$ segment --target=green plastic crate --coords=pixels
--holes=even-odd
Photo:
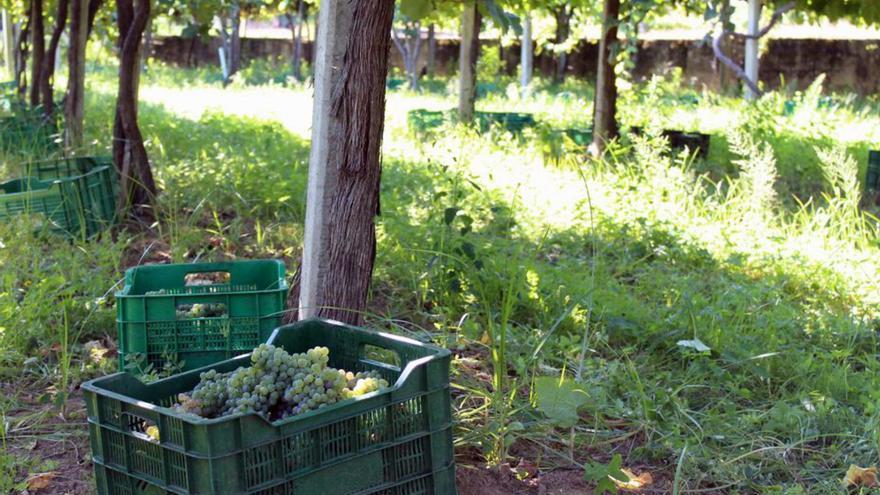
[[[392,383],[392,387],[273,423],[254,413],[209,419],[174,412],[170,407],[179,393],[190,391],[199,382],[199,369],[145,385],[128,373],[119,373],[83,384],[98,493],[102,495],[162,493],[195,494],[335,494],[455,495],[449,376],[450,354],[447,350],[397,336],[370,331],[329,321],[313,319],[282,327],[273,334],[269,342],[290,352],[301,352],[318,345],[330,348],[330,366],[356,371],[377,370]],[[248,354],[209,367],[223,373],[250,364]],[[151,428],[158,428],[158,440],[144,433]]]
[[[111,168],[115,177],[116,171],[111,157],[83,156],[81,157],[71,157],[32,161],[27,162],[21,166],[26,176],[35,177],[42,180],[69,177],[73,177],[86,174],[99,167],[106,166]]]
[[[498,126],[514,134],[519,134],[527,127],[531,127],[537,124],[532,114],[503,112],[475,112],[475,119],[478,125],[480,132],[486,132],[494,125]]]
[[[416,109],[408,112],[407,117],[408,126],[410,131],[416,134],[428,132],[443,125],[446,121],[446,116],[444,112],[440,111],[434,111],[423,109]]]
[[[592,128],[567,128],[561,130],[560,134],[565,136],[579,147],[585,148],[591,144],[592,140]]]
[[[114,220],[116,215],[116,199],[118,195],[119,187],[118,172],[110,157],[88,156],[80,157],[66,157],[43,160],[29,161],[19,167],[25,176],[37,178],[41,180],[60,179],[84,175],[101,167],[106,167],[110,170],[109,183],[110,188],[102,192],[106,199],[102,203],[102,211],[104,219]]]
[[[57,150],[60,133],[57,122],[44,120],[39,112],[32,109],[18,111],[14,116],[0,118],[0,153],[6,154],[31,156],[48,153]]]
[[[386,83],[386,88],[389,90],[398,90],[403,88],[406,84],[406,80],[402,78],[389,78]]]
[[[277,260],[246,260],[214,263],[148,265],[131,268],[126,272],[124,288],[116,294],[120,370],[129,367],[141,372],[149,365],[161,370],[172,358],[175,363],[182,362],[184,371],[212,364],[250,351],[268,339],[274,329],[280,325],[285,308],[288,289],[284,264]],[[187,277],[212,273],[228,274],[229,280],[207,285],[187,285]],[[188,316],[178,312],[197,304],[219,306],[222,314],[211,316]]]
[[[696,132],[687,132],[679,130],[665,129],[660,134],[668,140],[670,149],[677,151],[687,149],[701,158],[707,158],[709,151],[711,136],[707,134]],[[633,126],[629,130],[636,135],[642,135],[644,131],[641,127]]]
[[[27,214],[41,217],[50,229],[67,236],[86,239],[93,237],[113,224],[115,217],[115,179],[113,170],[107,166],[99,166],[84,174],[47,180],[40,180],[34,177],[15,179],[0,184],[0,221],[16,215]]]
[[[868,191],[880,191],[880,151],[870,150],[869,155],[865,186]]]

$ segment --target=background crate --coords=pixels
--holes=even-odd
[[[87,406],[92,455],[96,468],[97,493],[104,495],[140,493],[221,494],[343,494],[455,495],[449,383],[450,351],[400,337],[382,334],[323,320],[309,320],[279,328],[269,341],[289,352],[302,352],[319,344],[330,348],[330,365],[352,371],[379,370],[393,385],[386,389],[273,423],[254,413],[207,420],[168,409],[178,394],[192,390],[199,380],[200,369],[145,385],[128,373],[118,373],[82,385]],[[250,365],[249,354],[211,366],[222,373]],[[158,441],[145,434],[150,427],[158,428]]]
[[[42,180],[63,179],[88,174],[103,167],[107,168],[110,172],[100,174],[100,181],[92,180],[89,184],[95,205],[103,222],[111,224],[115,223],[117,211],[116,204],[119,191],[118,173],[110,157],[82,156],[84,157],[69,157],[27,162],[22,167],[26,177],[35,177]]]
[[[86,174],[50,180],[42,180],[32,177],[11,180],[0,184],[0,220],[22,214],[36,215],[42,217],[50,229],[68,236],[84,239],[93,237],[113,224],[115,219],[115,175],[109,166],[97,166]]]
[[[691,153],[695,153],[698,157],[703,158],[707,157],[709,151],[711,136],[707,134],[696,132],[688,132],[677,130],[664,129],[660,134],[667,139],[671,150],[684,150],[686,147]],[[630,128],[631,132],[636,135],[642,135],[644,130],[640,127],[635,126]]]
[[[866,190],[880,192],[880,151],[870,150],[869,155],[865,185]]]
[[[497,112],[475,112],[475,116],[480,132],[486,132],[490,129],[492,125],[496,125],[512,133],[517,134],[521,133],[525,128],[534,126],[536,122],[534,118],[531,114],[521,113]]]
[[[410,132],[417,134],[428,132],[443,125],[446,121],[446,116],[444,112],[440,111],[434,111],[423,109],[416,109],[408,112],[407,117],[407,121]]]
[[[69,157],[27,162],[21,166],[25,175],[31,177],[35,177],[42,180],[77,176],[86,174],[99,167],[106,166],[112,168],[114,177],[116,176],[116,170],[110,157],[82,156],[84,157]]]
[[[280,325],[285,307],[288,289],[284,264],[277,260],[249,260],[229,262],[139,266],[126,271],[124,288],[116,294],[120,370],[132,365],[134,370],[143,371],[149,365],[160,369],[171,362],[165,358],[184,363],[183,370],[199,368],[250,351],[268,339],[274,329]],[[190,317],[178,314],[178,310],[195,304],[208,305],[223,305],[225,316]],[[211,284],[187,285],[187,277],[212,272],[228,274],[229,281],[215,281]],[[138,356],[145,358],[135,362]]]
[[[564,136],[577,146],[583,148],[588,147],[592,141],[592,128],[566,128],[559,131],[560,137]]]
[[[48,121],[43,118],[40,112],[32,109],[18,110],[14,115],[0,118],[0,152],[9,155],[18,155],[33,156],[46,155],[59,149],[60,133],[57,122],[53,120]]]

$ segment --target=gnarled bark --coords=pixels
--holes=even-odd
[[[375,218],[379,211],[380,155],[385,113],[385,91],[394,0],[321,0],[321,23],[315,69],[315,110],[313,119],[305,241],[302,271],[299,316],[303,318],[316,315],[355,324],[361,323],[368,294],[376,251]]]
[[[152,208],[157,191],[147,154],[137,120],[137,99],[140,64],[140,50],[143,36],[150,14],[150,0],[130,0],[117,0],[117,23],[120,35],[119,50],[120,56],[118,93],[113,135],[113,159],[120,176],[120,189],[119,208],[122,215],[134,220],[149,223],[156,218]]]

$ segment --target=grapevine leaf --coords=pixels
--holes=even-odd
[[[589,397],[584,389],[572,380],[562,379],[554,377],[538,377],[535,381],[535,391],[538,407],[550,420],[562,427],[570,427],[577,423],[578,419],[577,409],[586,403]]]

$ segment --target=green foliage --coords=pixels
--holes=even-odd
[[[534,384],[534,391],[538,408],[553,422],[562,427],[572,427],[580,420],[576,411],[589,400],[589,396],[584,389],[570,379],[543,376],[535,379]]]
[[[594,491],[597,495],[603,495],[607,493],[615,494],[619,492],[614,480],[623,483],[627,482],[630,478],[621,470],[622,464],[622,458],[620,454],[615,454],[607,465],[596,463],[589,463],[585,468],[585,480],[596,484]]]
[[[446,125],[427,138],[406,132],[406,111],[415,108],[447,109],[454,104],[452,92],[389,92],[376,263],[369,323],[433,340],[455,349],[456,445],[498,464],[532,444],[554,462],[572,457],[609,491],[623,465],[651,465],[683,491],[724,488],[739,493],[839,493],[839,480],[849,463],[868,465],[878,456],[876,436],[880,415],[879,307],[877,221],[856,205],[865,151],[880,141],[877,101],[823,94],[819,84],[804,92],[772,93],[753,105],[685,86],[672,77],[654,80],[622,95],[622,124],[709,132],[713,140],[709,157],[697,161],[668,152],[661,138],[625,136],[606,162],[584,162],[580,151],[563,149],[552,167],[541,166],[543,144],[528,130],[521,139]],[[160,220],[150,236],[70,244],[32,229],[26,218],[0,228],[0,372],[5,376],[50,376],[53,384],[61,382],[63,353],[46,347],[60,340],[65,311],[71,324],[69,386],[116,365],[91,361],[85,343],[115,334],[111,292],[124,267],[139,262],[276,256],[295,266],[301,240],[310,119],[289,113],[312,96],[307,88],[234,84],[225,91],[207,71],[171,69],[157,65],[143,76],[140,108],[143,127],[164,193],[159,202]],[[485,111],[532,112],[538,120],[562,127],[589,126],[591,88],[576,80],[558,87],[538,80],[535,94],[526,99],[496,91],[479,102]],[[111,122],[113,70],[97,66],[87,107],[88,136],[99,152],[106,152],[106,122]],[[589,462],[618,445],[632,445],[625,455],[604,465]]]

